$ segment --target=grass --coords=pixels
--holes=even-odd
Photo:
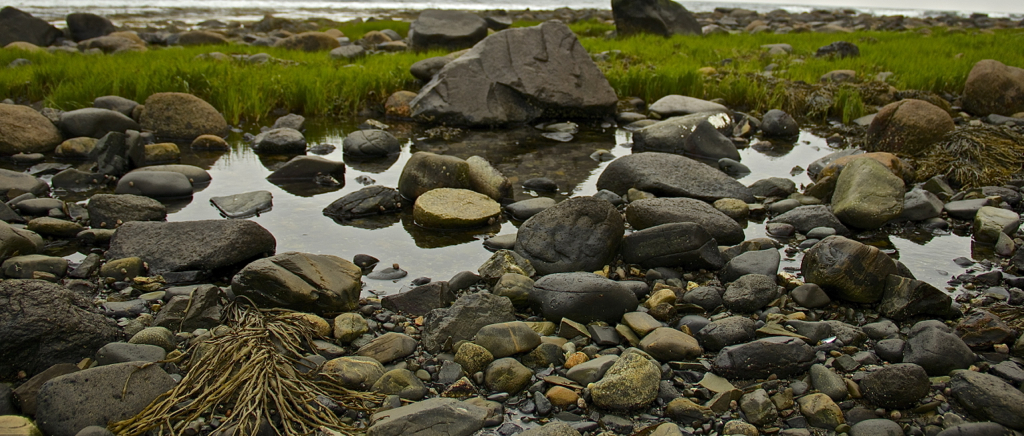
[[[830,71],[840,69],[856,70],[860,78],[868,81],[880,72],[892,72],[886,82],[899,90],[917,90],[958,95],[971,68],[980,59],[996,59],[1008,65],[1024,66],[1024,51],[1014,49],[1024,44],[1024,30],[954,31],[939,28],[901,32],[860,32],[839,35],[814,33],[659,37],[652,34],[610,39],[606,36],[615,26],[604,22],[586,21],[571,25],[588,51],[598,55],[598,64],[620,97],[635,96],[650,102],[668,94],[682,94],[707,99],[722,99],[728,106],[758,114],[777,107],[810,121],[836,116],[847,122],[873,110],[877,95],[886,93],[875,85],[821,85],[818,78]],[[353,61],[331,60],[326,53],[307,53],[270,48],[235,45],[218,47],[158,48],[148,52],[98,56],[0,50],[0,66],[24,56],[32,65],[0,70],[0,95],[22,101],[43,101],[46,105],[66,110],[90,106],[95,97],[113,94],[143,102],[151,93],[169,91],[190,92],[204,99],[223,112],[230,123],[259,122],[276,110],[326,116],[349,117],[365,106],[379,106],[393,91],[418,89],[419,84],[407,71],[412,63],[441,52],[384,54]],[[267,53],[286,62],[261,65],[198,59],[199,55],[214,51],[230,54]],[[335,25],[353,40],[372,30],[393,29],[404,36],[408,31],[408,22],[382,21]],[[859,45],[861,57],[841,59],[813,57],[817,48],[841,39]],[[761,45],[785,42],[793,47],[793,55],[770,56]],[[522,21],[515,26],[538,24]]]

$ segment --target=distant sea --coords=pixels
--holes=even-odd
[[[65,15],[74,12],[89,12],[109,17],[116,23],[171,19],[193,24],[199,21],[211,19],[254,21],[269,13],[279,17],[297,19],[319,17],[342,21],[353,19],[385,16],[394,11],[416,11],[430,8],[462,10],[551,10],[563,7],[578,9],[610,9],[610,0],[435,0],[385,0],[375,1],[353,0],[74,0],[9,0],[3,5],[10,5],[62,26]],[[969,15],[974,12],[988,12],[967,10],[946,11],[908,8],[845,7],[840,4],[832,6],[815,6],[784,3],[757,3],[686,1],[678,1],[692,12],[710,12],[717,7],[742,8],[765,13],[779,8],[794,13],[807,12],[816,9],[848,9],[875,15],[901,15],[909,17],[922,17],[946,14]],[[995,12],[990,16],[1021,19],[1022,14]],[[968,7],[970,3],[961,3]]]

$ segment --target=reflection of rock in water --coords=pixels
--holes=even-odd
[[[275,184],[283,190],[293,195],[301,197],[312,197],[318,195],[338,191],[345,185],[342,183],[335,185],[323,185],[311,181],[311,182],[288,183],[284,184]],[[343,180],[338,181],[343,182]]]
[[[539,136],[541,132],[531,127],[523,127],[502,131],[466,131],[457,142],[444,143],[436,140],[419,141],[411,152],[428,150],[437,152],[440,147],[444,149],[443,153],[465,159],[475,155],[483,157],[508,178],[513,183],[515,200],[524,200],[533,197],[520,187],[523,181],[538,177],[546,177],[554,180],[566,195],[558,195],[559,201],[571,195],[576,186],[586,180],[601,164],[590,157],[596,149],[612,149],[616,145],[614,131],[602,132],[582,131],[573,142],[557,143]]]
[[[417,247],[422,248],[439,248],[480,241],[482,235],[492,235],[497,234],[500,230],[500,223],[497,223],[479,228],[464,230],[445,230],[427,229],[419,226],[415,223],[411,212],[404,212],[399,215],[401,219],[403,227],[410,236],[412,236]]]
[[[785,139],[773,138],[769,140],[761,140],[756,142],[751,145],[752,148],[762,154],[769,157],[780,157],[785,156],[791,152],[796,145],[796,142],[791,140]]]
[[[398,160],[401,154],[397,153],[385,157],[375,158],[357,158],[349,156],[344,157],[344,161],[348,166],[354,170],[367,173],[379,174],[384,172],[391,168]]]
[[[183,209],[191,203],[194,197],[188,197],[186,198],[164,199],[157,199],[166,207],[168,215],[181,211]]]
[[[374,215],[349,219],[341,219],[332,217],[332,220],[339,225],[348,226],[369,230],[377,230],[390,227],[399,222],[401,218],[400,214],[388,213],[390,214]],[[411,219],[411,212],[410,215],[410,221]]]

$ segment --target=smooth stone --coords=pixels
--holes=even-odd
[[[188,178],[179,173],[164,171],[148,171],[144,172],[134,172],[127,174],[119,180],[114,194],[124,194],[139,195],[154,198],[174,198],[189,197],[193,195],[193,187]]]
[[[272,194],[268,191],[254,191],[245,193],[227,196],[211,197],[210,201],[220,212],[224,216],[230,218],[245,218],[253,216],[257,216],[272,209]]]

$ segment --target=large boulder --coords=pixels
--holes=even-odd
[[[191,197],[193,193],[193,187],[186,176],[178,172],[164,171],[133,171],[120,178],[115,189],[115,194],[124,194],[137,195],[155,198],[182,198]]]
[[[619,410],[633,410],[643,408],[652,403],[658,396],[661,370],[658,363],[648,355],[636,349],[629,349],[611,365],[600,380],[590,385],[590,391],[594,404],[604,409]]]
[[[930,320],[920,322],[913,326],[905,345],[903,355],[903,362],[916,364],[922,367],[932,377],[948,375],[953,370],[968,368],[976,359],[975,354],[962,339],[950,331],[950,329],[939,321]]]
[[[1016,67],[1008,66],[996,60],[987,59],[977,62],[970,72],[965,82],[963,96],[963,107],[969,112],[979,117],[994,114],[1012,116],[1017,113],[1024,112],[1024,69]]]
[[[733,124],[732,117],[723,109],[700,112],[678,116],[668,115],[676,111],[684,111],[689,107],[683,102],[677,102],[669,97],[689,98],[681,96],[667,96],[654,104],[661,104],[660,110],[668,112],[665,116],[671,117],[637,130],[633,135],[633,153],[648,152],[659,152],[677,154],[687,154],[689,140],[700,126],[704,129],[711,128],[720,134],[731,131]],[[739,157],[737,153],[731,156],[722,155],[738,161]],[[709,109],[698,105],[697,109]],[[706,132],[703,136],[710,136]],[[731,152],[735,152],[734,145]]]
[[[305,32],[287,37],[277,41],[274,46],[288,49],[306,51],[306,52],[329,51],[340,46],[339,40],[323,32],[310,31],[312,32]]]
[[[66,16],[66,22],[68,31],[72,39],[77,42],[97,37],[109,35],[117,30],[110,20],[102,16],[90,13],[71,13]]]
[[[949,384],[953,397],[966,409],[977,418],[996,422],[1016,430],[1024,430],[1024,393],[997,376],[966,370],[955,370],[951,375]]]
[[[403,168],[398,180],[398,189],[402,196],[408,199],[413,200],[430,190],[440,188],[472,189],[469,164],[458,157],[434,154],[429,152],[419,152],[413,154]]]
[[[5,260],[10,257],[36,253],[40,251],[44,248],[44,242],[41,236],[29,230],[17,227],[13,227],[3,221],[0,221],[0,261]]]
[[[890,274],[897,274],[897,263],[879,249],[841,236],[829,236],[816,244],[806,252],[801,264],[802,273],[808,283],[815,283],[832,296],[853,302],[864,303],[874,303],[881,300],[886,288],[887,279]]]
[[[675,34],[702,35],[702,27],[688,10],[680,4],[670,0],[612,0],[611,5],[617,32],[620,36],[637,33],[652,33],[668,37]]]
[[[61,286],[40,280],[21,280],[11,279],[0,282],[0,351],[0,379],[13,380],[18,371],[24,371],[31,377],[58,363],[76,363],[87,357],[93,357],[96,351],[108,343],[122,339],[122,333],[113,320],[96,312],[90,299],[73,292]]]
[[[533,216],[521,225],[515,243],[515,252],[528,260],[540,275],[562,272],[597,271],[613,259],[624,234],[625,224],[619,212],[609,202],[592,197],[578,197],[566,200]]]
[[[413,436],[470,436],[482,428],[488,415],[488,409],[466,402],[450,398],[432,398],[426,400],[373,414],[371,418],[371,424],[366,431],[367,436],[394,436],[398,435]]]
[[[928,394],[930,388],[930,384],[927,372],[919,365],[908,363],[901,363],[886,366],[878,370],[868,373],[860,382],[860,387],[866,399],[874,405],[890,409],[904,409],[913,407],[921,398]]]
[[[143,129],[153,131],[158,139],[190,141],[203,134],[211,134],[219,136],[227,135],[229,128],[224,118],[215,108],[205,101],[191,94],[170,92],[152,94],[145,102],[139,120]]]
[[[637,297],[630,287],[623,284],[589,272],[574,272],[548,275],[536,281],[528,298],[535,311],[551,321],[560,322],[563,318],[582,323],[601,321],[613,324],[619,321],[625,313],[634,311],[637,306]]]
[[[416,223],[422,227],[440,229],[451,229],[479,227],[493,222],[501,212],[501,208],[499,204],[488,196],[467,189],[437,188],[429,191],[418,197],[414,203],[413,216]]]
[[[460,341],[472,339],[481,328],[487,325],[515,321],[515,311],[509,298],[487,293],[466,294],[459,298],[448,308],[434,309],[425,317],[423,339],[423,345],[431,353],[447,350]]]
[[[0,103],[0,155],[8,156],[20,153],[45,153],[52,152],[63,140],[60,132],[52,122],[40,113],[27,106]],[[3,10],[13,9],[9,7]]]
[[[46,47],[52,44],[63,35],[63,32],[46,21],[10,6],[0,9],[0,47],[4,47],[13,42],[20,41],[27,42],[40,47]]]
[[[868,127],[865,148],[869,151],[879,151],[910,155],[921,155],[926,152],[947,133],[955,129],[952,117],[944,110],[926,101],[914,99],[905,99],[886,105],[877,113]]]
[[[98,139],[113,131],[123,133],[128,130],[140,130],[139,123],[122,113],[108,109],[94,108],[85,108],[60,113],[59,125],[67,138],[81,137],[89,137]]]
[[[349,261],[336,256],[293,252],[289,252],[253,261],[247,265],[233,277],[231,286],[234,294],[247,296],[257,304],[268,308],[283,307],[295,310],[322,313],[332,313],[349,311],[356,308],[361,288],[361,269]]]
[[[626,209],[626,220],[635,229],[643,229],[668,223],[690,222],[701,226],[722,245],[731,245],[738,244],[745,239],[743,228],[734,220],[704,201],[688,198],[653,198],[631,202]]]
[[[551,21],[535,27],[504,30],[488,37],[457,59],[445,65],[410,104],[413,117],[423,121],[461,125],[499,125],[529,122],[537,118],[598,117],[612,115],[617,101],[616,93],[569,28],[561,22]]]
[[[725,263],[716,240],[705,228],[698,224],[690,222],[678,222],[658,225],[630,233],[623,238],[621,250],[624,261],[631,264],[639,264],[647,268],[664,267],[683,267],[691,270],[700,269],[719,270]]]
[[[487,24],[485,20],[476,14],[459,11],[429,9],[421,12],[417,19],[410,24],[409,31],[409,40],[413,49],[419,51],[425,51],[433,49],[442,49],[453,51],[472,47],[487,36]]]
[[[713,370],[716,374],[732,379],[747,379],[766,378],[772,374],[785,377],[806,372],[815,361],[815,350],[800,339],[790,337],[773,336],[741,344],[729,346],[722,349],[715,358]]]
[[[230,42],[224,35],[215,32],[202,30],[193,30],[179,33],[170,36],[168,39],[168,45],[192,46],[211,45],[225,45]]]
[[[139,257],[148,263],[151,273],[156,274],[167,272],[196,271],[210,271],[236,266],[273,253],[276,247],[276,240],[270,232],[255,222],[246,220],[201,220],[177,222],[128,222],[118,228],[111,240],[106,256],[108,260],[130,257]]]
[[[833,212],[839,220],[848,226],[866,229],[877,229],[891,220],[899,217],[903,210],[905,187],[902,179],[892,174],[886,167],[874,160],[862,158],[849,163],[839,175],[832,198]]]
[[[142,362],[127,362],[101,366],[56,377],[43,384],[37,398],[36,422],[45,434],[56,436],[74,436],[87,426],[105,426],[112,422],[126,419],[136,415],[158,397],[175,386],[175,380],[158,365],[153,365]]]
[[[663,197],[688,197],[710,202],[723,198],[736,198],[753,204],[754,198],[749,188],[719,170],[686,157],[667,153],[645,152],[621,157],[610,163],[601,174],[597,182],[597,190],[605,189],[624,196],[631,187]]]

